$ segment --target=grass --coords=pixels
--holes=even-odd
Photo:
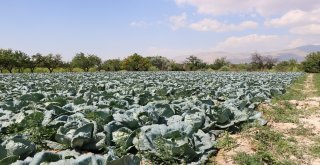
[[[254,154],[249,154],[242,152],[237,153],[233,158],[236,164],[242,165],[246,165],[248,164],[252,165],[271,164],[287,165],[296,164],[287,158],[291,155],[293,155],[296,157],[301,157],[302,153],[299,149],[295,144],[295,138],[287,138],[281,133],[271,130],[271,128],[267,126],[261,126],[256,128],[256,132],[252,135],[250,135],[254,140],[256,151]]]
[[[316,84],[314,84],[317,91],[316,94],[318,96],[320,96],[320,73],[316,73],[318,74],[314,74],[314,83]]]
[[[301,109],[300,111],[287,101],[279,101],[274,105],[267,108],[263,108],[261,109],[265,117],[269,120],[276,121],[274,122],[292,123],[298,123],[299,121],[299,115],[303,114],[304,113]]]
[[[281,95],[274,97],[273,101],[276,102],[278,102],[282,100],[303,100],[307,97],[302,91],[304,88],[304,83],[307,77],[307,73],[296,80],[291,86],[286,89],[286,93],[283,95]]]
[[[290,129],[289,132],[290,134],[298,136],[311,136],[316,135],[312,132],[312,128],[305,127],[304,125],[298,125],[298,127]]]
[[[233,159],[234,159],[236,164],[241,165],[262,165],[266,164],[281,165],[295,165],[296,163],[292,161],[286,159],[281,161],[277,160],[272,153],[268,152],[258,152],[254,154],[248,154],[244,152],[240,152],[236,154]]]
[[[222,137],[218,139],[216,146],[219,149],[223,149],[227,151],[231,150],[231,149],[236,147],[237,145],[236,140],[231,137],[230,136],[229,132],[225,132],[222,136]]]
[[[313,156],[320,157],[320,137],[316,137],[314,140],[315,144],[312,145],[309,149],[309,151]]]
[[[292,160],[291,157],[294,157],[300,160],[303,160],[303,155],[306,154],[316,157],[320,157],[320,137],[311,138],[316,135],[312,132],[312,128],[307,127],[300,123],[299,122],[299,116],[307,116],[315,113],[316,109],[311,109],[307,111],[303,110],[299,110],[293,105],[288,102],[288,100],[303,100],[314,95],[311,93],[304,93],[304,83],[308,75],[298,78],[292,86],[288,88],[286,93],[281,96],[276,96],[272,101],[272,105],[261,108],[266,118],[275,122],[286,123],[294,123],[298,126],[289,130],[287,136],[277,130],[273,130],[270,126],[256,126],[252,134],[252,128],[250,134],[248,131],[254,125],[250,124],[246,124],[241,128],[241,133],[252,138],[254,142],[255,153],[251,154],[240,152],[236,154],[233,158],[236,164],[245,165],[275,164],[284,165],[299,164],[296,160]],[[314,143],[305,150],[306,146],[300,146],[294,136],[301,136],[310,138]],[[317,96],[320,96],[320,74],[314,74],[314,85],[317,90]]]
[[[287,138],[281,133],[270,129],[270,127],[261,127],[254,136],[255,141],[256,139],[257,145],[257,151],[272,151],[272,153],[277,156],[276,157],[280,156],[280,155],[285,157],[286,156],[293,155],[297,157],[301,157],[301,152],[300,152],[295,144],[295,142],[296,142],[294,138]]]

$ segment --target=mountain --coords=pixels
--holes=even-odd
[[[299,50],[311,53],[312,52],[320,51],[320,45],[304,45],[306,46],[302,46],[295,48],[298,49],[299,49]]]
[[[302,46],[291,49],[279,50],[280,51],[262,52],[258,52],[262,55],[272,56],[273,57],[278,59],[278,61],[283,61],[291,59],[295,59],[299,62],[303,61],[306,55],[312,52],[319,51],[320,51],[320,45],[304,45],[306,46]],[[214,60],[221,57],[226,57],[230,62],[235,63],[243,63],[250,62],[250,57],[253,52],[231,52],[218,51],[214,52],[205,52],[194,54],[193,55],[199,58],[205,62],[208,63],[213,63]],[[185,61],[187,57],[191,56],[189,55],[184,55],[182,56],[177,56],[172,59],[175,61],[181,63]]]

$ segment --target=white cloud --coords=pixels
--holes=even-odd
[[[283,49],[287,45],[289,41],[286,37],[282,37],[275,35],[265,35],[251,34],[251,35],[236,37],[230,37],[225,40],[222,42],[217,44],[215,48],[216,50],[225,51],[232,51],[236,52],[240,51],[244,52],[257,51],[269,51]]]
[[[295,34],[306,35],[320,35],[320,24],[310,24],[308,25],[295,27],[290,29],[290,32]]]
[[[138,27],[141,28],[149,26],[149,24],[144,21],[134,21],[130,23],[130,26],[134,27]]]
[[[294,48],[305,45],[308,43],[306,41],[300,38],[298,38],[293,40],[288,44],[288,48]]]
[[[276,18],[269,20],[265,21],[265,25],[273,27],[289,26],[296,25],[301,25],[313,23],[320,23],[320,9],[315,9],[317,10],[308,11],[296,10],[292,10],[286,13],[282,16],[280,18]]]
[[[191,29],[199,31],[213,31],[218,32],[235,31],[239,31],[247,29],[252,29],[257,27],[259,25],[255,22],[251,21],[246,21],[242,22],[239,24],[229,24],[220,22],[216,20],[208,19],[207,18],[198,22],[192,23],[190,26]]]
[[[180,28],[185,27],[187,24],[187,14],[185,13],[180,14],[182,15],[172,16],[169,18],[170,23],[172,23],[171,29],[172,28],[174,30],[176,30]]]
[[[305,35],[319,35],[320,33],[320,9],[316,9],[316,10],[307,11],[297,10],[293,10],[286,13],[283,16],[269,20],[265,21],[265,25],[267,26],[274,27],[285,27],[289,28],[289,32],[290,32],[294,34]]]
[[[283,14],[291,10],[297,9],[306,10],[311,10],[319,8],[320,4],[320,0],[240,0],[242,1],[236,0],[175,0],[176,4],[181,5],[191,5],[196,7],[198,12],[203,14],[222,15],[230,14],[245,13],[249,14],[250,13],[258,13],[263,16],[267,16],[274,15]]]

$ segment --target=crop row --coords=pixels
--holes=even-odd
[[[47,74],[28,74],[0,75],[0,163],[33,164],[48,162],[59,164],[89,163],[96,164],[139,164],[141,160],[167,164],[180,163],[188,163],[199,164],[207,161],[209,156],[217,151],[215,144],[217,135],[230,128],[236,127],[243,122],[256,121],[263,125],[267,122],[261,118],[261,113],[256,111],[256,107],[262,102],[270,100],[273,96],[284,94],[285,90],[302,73],[227,73],[197,72],[109,72],[111,73]]]

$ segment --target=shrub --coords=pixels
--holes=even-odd
[[[319,73],[320,71],[320,52],[318,51],[319,52],[315,52],[308,54],[302,64],[303,64],[303,68],[305,72],[314,73]]]

